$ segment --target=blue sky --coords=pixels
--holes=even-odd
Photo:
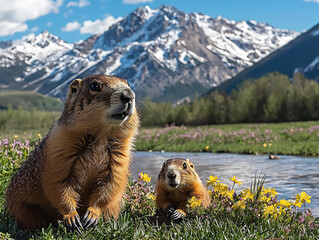
[[[174,6],[180,10],[188,13],[193,12],[200,12],[215,17],[219,15],[228,19],[237,21],[246,20],[254,20],[258,22],[265,22],[275,27],[298,31],[307,30],[319,22],[319,0],[68,0],[0,0],[0,40],[13,40],[20,39],[24,36],[31,34],[37,34],[47,29],[50,32],[68,42],[72,42],[85,39],[94,33],[101,33],[110,25],[121,18],[127,15],[138,7],[148,5],[152,8],[156,8],[163,4]]]

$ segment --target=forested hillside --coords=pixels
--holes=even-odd
[[[319,119],[319,84],[315,81],[306,79],[301,73],[296,73],[292,80],[286,75],[278,73],[272,73],[253,81],[244,81],[240,87],[229,95],[225,93],[216,91],[204,97],[197,97],[192,103],[184,103],[175,107],[169,103],[164,103],[158,104],[147,101],[143,102],[145,107],[141,110],[142,122],[144,126],[159,126],[167,124],[174,124],[179,125],[183,124],[190,125],[199,125],[229,123],[277,122],[315,120]]]

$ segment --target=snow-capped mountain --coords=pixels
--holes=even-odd
[[[84,41],[73,44],[69,44],[47,32],[42,33],[30,40],[24,41],[18,44],[0,49],[0,89],[20,89],[37,91],[52,96],[63,98],[67,90],[67,86],[73,79],[95,74],[108,74],[126,78],[141,97],[149,96],[156,101],[176,101],[185,97],[193,96],[196,92],[200,94],[232,77],[287,43],[299,34],[295,32],[273,28],[267,24],[250,21],[234,22],[221,17],[214,18],[198,13],[186,14],[173,7],[163,6],[154,10],[147,6],[139,8],[120,21],[111,26],[109,30],[100,35],[94,35]]]
[[[275,51],[257,63],[243,71],[234,77],[218,86],[219,89],[228,92],[230,92],[246,79],[256,79],[271,72],[278,72],[293,77],[294,72],[301,72],[309,79],[315,80],[319,82],[319,24],[318,24],[305,32],[281,48]]]
[[[49,81],[48,78],[53,81],[55,76],[54,71],[58,71],[59,59],[67,52],[73,49],[73,44],[69,44],[46,31],[45,31],[29,40],[28,39],[16,45],[0,50],[0,72],[2,76],[0,78],[1,88],[10,89],[31,89],[35,91],[39,90],[37,83],[38,82],[45,79]],[[32,88],[28,88],[28,86],[32,86]],[[41,93],[45,92],[40,91]]]
[[[1,41],[0,44],[0,49],[4,49],[8,48],[12,46],[12,41],[8,40],[10,41]]]

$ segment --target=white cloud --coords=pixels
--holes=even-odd
[[[61,6],[64,0],[29,0],[25,1],[17,0],[9,0],[11,1],[4,0],[0,0],[0,36],[4,36],[11,35],[17,32],[22,32],[28,29],[26,22],[27,20],[31,20],[47,14],[51,12],[58,12],[59,7]]]
[[[32,39],[35,38],[36,35],[33,33],[31,33],[25,36],[23,36],[21,40],[23,41],[27,41]]]
[[[66,23],[68,24],[66,26],[62,28],[62,31],[69,32],[74,31],[80,29],[81,25],[79,22],[75,21],[73,22]]]
[[[136,4],[148,2],[153,2],[153,0],[123,0],[123,3],[130,4]]]
[[[319,0],[304,0],[310,2],[315,2],[319,3]]]
[[[111,26],[124,18],[120,17],[116,19],[112,16],[111,15],[107,15],[104,19],[97,19],[94,21],[88,20],[83,22],[82,24],[76,21],[67,23],[67,25],[61,29],[63,30],[62,31],[68,32],[73,31],[80,30],[80,33],[85,34],[101,34],[109,29],[110,25]]]
[[[24,36],[20,39],[17,39],[13,41],[13,45],[17,45],[23,42],[28,41],[34,38],[35,36],[35,34],[34,33],[30,33],[30,34]]]
[[[77,2],[73,1],[68,3],[67,6],[68,7],[83,7],[91,4],[90,3],[88,0],[80,0]]]
[[[36,26],[32,28],[31,31],[34,32],[38,31],[39,29],[40,28]]]
[[[110,26],[117,22],[121,20],[122,18],[120,17],[116,19],[112,16],[108,16],[103,19],[102,20],[98,19],[94,21],[89,21],[91,20],[85,21],[84,21],[82,26],[80,30],[81,33],[84,34],[88,33],[93,34],[101,34],[109,29]]]
[[[12,35],[17,32],[22,32],[28,29],[28,26],[26,24],[22,23],[18,23],[6,21],[1,21],[0,24],[0,36],[3,36]]]

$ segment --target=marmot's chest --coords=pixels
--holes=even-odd
[[[187,201],[187,199],[191,197],[190,194],[190,192],[179,191],[177,188],[175,191],[169,192],[169,197],[173,205],[176,204],[181,203],[179,202]]]
[[[75,164],[75,169],[74,174],[76,175],[75,178],[80,180],[80,188],[86,188],[93,184],[93,185],[100,181],[111,180],[116,180],[114,178],[115,174],[113,173],[117,171],[118,164],[114,164],[114,154],[112,148],[113,148],[110,144],[106,142],[105,144],[91,144],[87,146],[83,151],[79,153],[78,157],[75,161],[74,166]]]

